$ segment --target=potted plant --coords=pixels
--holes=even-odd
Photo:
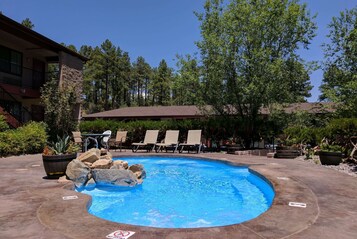
[[[329,143],[325,138],[320,145],[320,151],[318,152],[321,164],[326,165],[338,165],[342,162],[343,154],[343,147],[342,147],[339,145],[333,144],[329,144]]]
[[[79,146],[74,144],[75,143],[71,141],[69,136],[65,136],[62,138],[57,135],[57,141],[51,143],[45,147],[42,155],[44,167],[48,178],[58,178],[61,176],[65,175],[66,170],[68,163],[77,157],[77,153],[79,149]]]
[[[79,148],[72,142],[68,136],[69,132],[75,131],[78,127],[78,107],[81,102],[80,97],[80,92],[81,86],[79,82],[65,81],[60,81],[55,77],[49,79],[41,89],[41,100],[44,107],[44,120],[47,125],[47,133],[50,142],[43,152],[43,162],[48,178],[56,178],[65,174],[66,168],[69,162],[76,157]]]

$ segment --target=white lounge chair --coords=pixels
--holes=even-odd
[[[179,148],[179,153],[182,153],[185,147],[187,148],[187,149],[189,153],[190,149],[194,149],[198,154],[201,150],[201,145],[202,147],[201,138],[202,130],[189,130],[188,132],[187,141],[188,142],[179,144],[180,150]]]
[[[137,150],[141,147],[145,147],[148,152],[153,150],[154,149],[157,142],[157,141],[159,130],[147,130],[145,136],[144,141],[139,143],[132,143],[132,150],[133,152],[137,152]]]
[[[173,152],[174,154],[178,147],[178,143],[179,131],[177,130],[167,130],[165,136],[164,142],[162,143],[157,143],[156,146],[156,151],[157,153],[164,148],[166,148],[165,149],[167,153],[168,147],[173,148]]]

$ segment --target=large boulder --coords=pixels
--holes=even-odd
[[[105,154],[100,156],[99,159],[103,159],[112,160],[112,154],[108,152]]]
[[[99,159],[101,155],[101,151],[99,149],[93,148],[83,153],[78,157],[76,158],[82,162],[84,162],[93,163]]]
[[[96,161],[90,166],[93,169],[107,169],[111,168],[111,167],[113,163],[114,162],[110,159],[100,159]]]
[[[89,167],[79,160],[78,159],[74,159],[68,164],[66,172],[67,177],[73,181],[76,186],[76,187],[80,187],[86,184],[86,183],[90,177],[90,173],[91,171]]]
[[[129,170],[117,169],[93,169],[92,172],[93,179],[94,179],[96,183],[100,183],[116,185],[123,186],[128,186],[132,187],[137,185],[138,183],[137,177],[135,176],[133,172]]]

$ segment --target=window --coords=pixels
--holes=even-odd
[[[0,47],[0,71],[8,73],[17,75],[21,75],[22,73],[22,55],[20,52],[1,46]]]

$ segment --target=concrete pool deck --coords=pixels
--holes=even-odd
[[[136,232],[130,239],[165,238],[169,239],[250,238],[340,238],[357,238],[357,178],[342,173],[331,169],[297,160],[285,159],[274,159],[256,156],[241,156],[217,153],[204,153],[202,154],[175,154],[175,156],[187,156],[208,158],[230,162],[237,165],[248,165],[254,170],[265,176],[274,186],[276,194],[272,207],[258,218],[239,224],[221,227],[190,229],[164,229],[120,224],[107,221],[91,215],[87,212],[87,206],[90,202],[90,197],[70,190],[68,185],[64,186],[55,180],[42,179],[45,175],[41,155],[29,155],[4,158],[0,158],[0,238],[37,238],[55,239],[70,238],[105,238],[109,234],[117,230],[126,230]],[[128,152],[112,152],[114,156],[139,156],[152,155],[146,153],[134,153]],[[288,206],[290,202],[297,202],[306,203],[306,208]],[[63,200],[62,196],[71,196],[76,194],[79,198],[75,200]],[[168,156],[173,154],[163,154]]]

